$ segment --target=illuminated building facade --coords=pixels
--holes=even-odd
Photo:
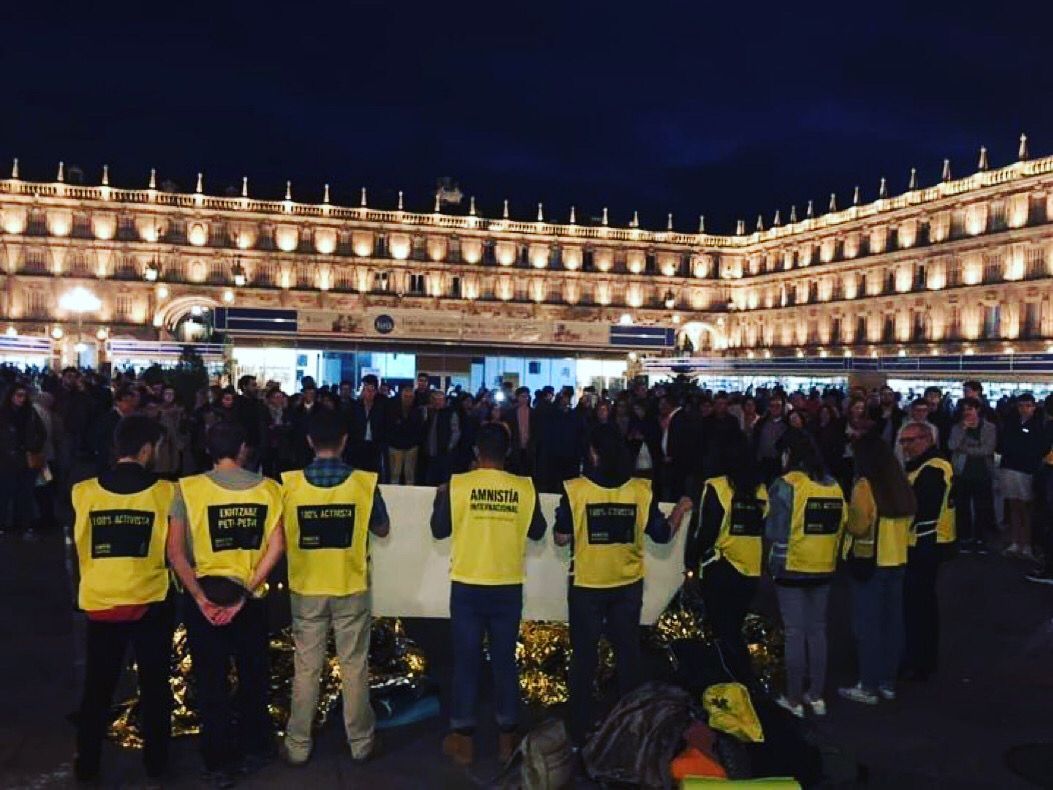
[[[908,191],[890,197],[883,181],[876,200],[837,207],[834,197],[821,217],[809,209],[748,233],[741,221],[734,236],[679,232],[643,230],[634,217],[625,228],[609,224],[606,208],[601,223],[552,222],[540,205],[532,222],[484,215],[471,202],[467,211],[415,213],[396,207],[374,209],[363,191],[357,207],[331,205],[327,185],[321,203],[298,203],[288,188],[283,201],[256,201],[243,183],[240,197],[207,196],[200,175],[193,194],[159,190],[153,173],[144,189],[114,188],[105,171],[98,187],[69,183],[61,166],[54,183],[22,181],[16,164],[9,178],[0,180],[1,356],[32,348],[63,359],[103,359],[123,344],[181,340],[202,313],[213,315],[217,327],[246,346],[285,343],[388,348],[525,349],[553,355],[589,352],[602,356],[670,354],[676,346],[706,357],[754,358],[1045,352],[1053,337],[1053,158],[1029,159],[1023,137],[1017,162],[988,170],[985,151],[974,174],[954,180],[946,165],[941,183],[919,188],[912,173]],[[69,293],[77,288],[99,302],[80,309]]]

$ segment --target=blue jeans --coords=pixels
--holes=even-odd
[[[484,634],[488,639],[488,647],[493,678],[495,717],[502,730],[513,730],[518,723],[520,696],[518,673],[515,657],[523,600],[522,585],[473,585],[454,581],[451,586],[450,606],[454,664],[450,724],[452,730],[475,727],[479,683],[483,660],[482,651]]]
[[[863,581],[853,579],[853,627],[856,638],[861,686],[871,691],[881,686],[893,686],[896,678],[903,647],[904,633],[903,606],[904,566],[876,568],[871,577]]]

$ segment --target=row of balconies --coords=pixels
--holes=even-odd
[[[819,263],[839,262],[957,240],[1047,222],[1051,197],[1033,197],[1023,192],[998,199],[902,220],[894,226],[878,226],[742,256],[692,250],[634,247],[631,243],[608,246],[591,243],[525,241],[469,235],[426,234],[364,228],[343,229],[302,224],[223,221],[172,214],[120,214],[102,211],[89,214],[65,208],[35,208],[17,204],[0,206],[1,226],[6,233],[94,240],[156,243],[221,249],[381,258],[530,268],[661,274],[668,276],[737,278],[764,275]]]

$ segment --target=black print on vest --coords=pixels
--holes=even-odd
[[[304,505],[297,508],[299,528],[299,548],[303,550],[326,549],[347,549],[353,544],[356,504],[331,504],[329,505]]]
[[[89,512],[89,522],[91,533],[91,555],[93,559],[108,558],[144,558],[148,555],[155,514],[149,511],[129,510],[100,510]]]
[[[806,503],[804,517],[804,534],[809,535],[833,535],[837,533],[840,527],[844,502],[839,498],[831,498],[809,497]]]
[[[635,504],[625,504],[606,503],[586,505],[586,524],[589,545],[628,544],[634,543],[637,508]]]
[[[207,508],[209,535],[213,552],[233,550],[257,550],[261,547],[263,534],[267,513],[267,506],[262,504],[247,503],[243,504],[212,505]]]
[[[761,504],[757,499],[751,500],[734,500],[732,504],[731,521],[729,529],[730,534],[734,536],[761,537],[763,530],[763,509]]]

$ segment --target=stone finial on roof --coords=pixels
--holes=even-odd
[[[363,186],[360,193],[360,207],[367,207],[367,189]]]
[[[330,186],[327,182],[324,186],[323,203],[328,204],[330,203]]]
[[[879,199],[884,199],[888,197],[887,180],[883,175],[880,180],[878,195]]]
[[[404,202],[403,191],[399,189],[398,193],[397,210],[402,212],[404,209]]]
[[[828,207],[828,211],[833,212],[837,212],[836,197],[836,193],[831,193]]]
[[[203,174],[199,171],[197,175],[195,190],[195,193],[200,194],[203,192]]]
[[[917,189],[917,172],[916,168],[912,167],[910,172],[910,176],[908,186],[908,191],[912,191]]]
[[[981,146],[980,148],[978,166],[977,165],[979,171],[985,171],[989,169],[988,154],[986,146]]]
[[[853,205],[856,206],[860,205],[861,201],[860,188],[857,184],[854,188],[853,197]]]
[[[150,173],[148,184],[148,188],[152,190],[156,190],[156,169],[151,168]]]
[[[1019,140],[1018,155],[1018,161],[1026,161],[1029,157],[1029,153],[1027,137],[1026,133],[1021,133]]]
[[[108,164],[104,164],[103,167],[101,183],[104,187],[109,185],[109,175]]]
[[[508,199],[504,199],[503,204],[503,211],[502,215],[505,220],[509,219],[509,203]]]
[[[782,225],[781,216],[781,210],[777,209],[775,212],[773,220],[773,227],[779,227]]]
[[[569,224],[576,224],[576,213],[575,206],[572,205],[570,208],[570,213]]]
[[[241,197],[246,198],[248,197],[248,180],[247,176],[243,176],[242,180],[241,193]]]
[[[943,162],[943,166],[941,175],[941,179],[946,182],[951,180],[952,178],[950,162],[949,158],[945,158]]]
[[[13,160],[11,172],[11,179],[16,180],[20,179],[19,170],[19,160],[16,156]]]
[[[806,218],[814,218],[814,206],[812,200],[808,200],[805,215],[806,213]]]
[[[58,182],[64,182],[65,177],[64,170],[64,162],[60,161],[58,165],[58,168],[56,180]]]
[[[789,218],[789,222],[792,224],[798,221],[796,209],[796,205],[794,203],[791,207]]]
[[[698,231],[700,234],[705,233],[705,219],[704,215],[699,215],[699,226]]]
[[[671,212],[667,214],[667,231],[673,231],[673,215]]]
[[[608,225],[608,208],[604,207],[602,211],[602,222],[603,227]]]
[[[469,216],[476,216],[476,208],[474,195],[470,197]]]

